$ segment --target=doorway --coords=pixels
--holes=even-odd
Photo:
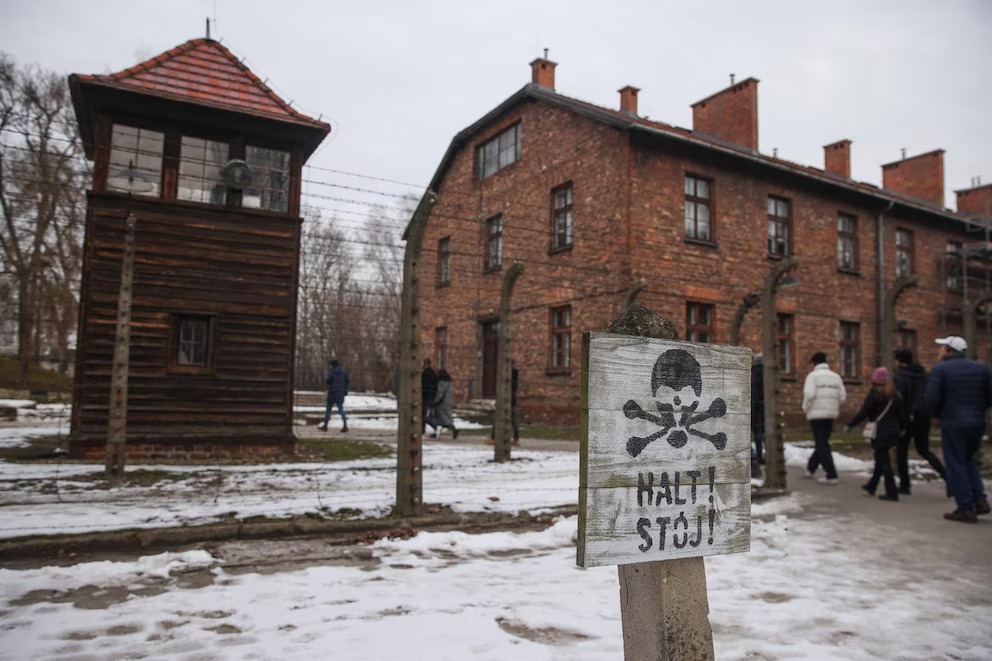
[[[482,322],[482,399],[494,399],[496,394],[498,355],[499,319]]]

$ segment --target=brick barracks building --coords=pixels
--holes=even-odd
[[[891,346],[912,348],[928,366],[933,360],[935,336],[966,333],[968,309],[980,311],[971,339],[977,355],[988,358],[988,318],[980,299],[988,295],[988,239],[985,221],[992,185],[958,191],[958,214],[944,208],[943,149],[883,165],[883,188],[850,179],[850,140],[827,144],[823,170],[758,153],[757,80],[751,77],[694,104],[692,131],[639,117],[636,87],[621,88],[618,109],[602,108],[555,92],[555,63],[541,58],[532,62],[532,81],[454,137],[430,185],[439,197],[427,221],[420,262],[422,338],[426,354],[452,374],[457,401],[494,398],[501,285],[507,269],[517,261],[525,267],[512,292],[513,356],[520,371],[519,406],[524,420],[574,424],[578,420],[582,331],[604,329],[633,299],[675,322],[686,340],[729,345],[735,316],[747,294],[759,293],[769,272],[786,256],[795,257],[797,285],[777,292],[776,305],[782,400],[788,426],[802,425],[801,390],[811,353],[823,350],[849,387],[848,412],[859,404],[883,349],[882,328],[892,328]],[[761,351],[761,307],[745,315],[739,343]],[[895,300],[895,319],[883,325],[885,302],[899,275],[917,275],[916,283]]]

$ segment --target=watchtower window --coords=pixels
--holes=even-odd
[[[177,199],[221,205],[226,203],[227,188],[221,177],[221,171],[229,157],[229,144],[187,136],[182,136],[181,143],[178,194]]]
[[[246,150],[246,161],[251,173],[251,181],[244,191],[242,203],[244,207],[286,212],[288,208],[288,200],[290,173],[290,157],[289,152],[247,145]]]
[[[164,146],[164,134],[160,132],[118,124],[113,124],[112,131],[107,186],[109,190],[153,197],[160,197]]]

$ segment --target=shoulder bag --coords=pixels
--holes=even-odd
[[[877,432],[877,427],[878,423],[887,413],[891,406],[894,399],[894,396],[889,399],[888,403],[878,417],[873,421],[866,422],[863,429],[863,435],[864,439],[870,441],[875,440]]]

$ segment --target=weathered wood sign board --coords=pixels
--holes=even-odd
[[[577,564],[584,567],[625,564],[748,551],[750,543],[750,348],[670,341],[596,332],[583,334],[582,417]]]

